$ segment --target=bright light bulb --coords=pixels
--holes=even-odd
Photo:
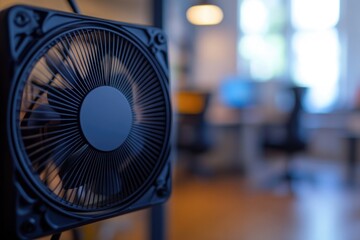
[[[215,5],[205,4],[201,4],[203,5],[197,5],[190,7],[187,11],[186,15],[189,22],[195,25],[213,25],[218,24],[222,21],[223,17],[223,13],[220,7],[219,7]]]

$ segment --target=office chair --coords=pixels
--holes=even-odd
[[[211,174],[209,170],[200,164],[200,156],[211,149],[213,143],[208,124],[206,120],[206,114],[208,109],[210,97],[210,93],[208,92],[193,90],[185,91],[180,91],[176,94],[177,100],[177,144],[176,142],[177,148],[181,153],[185,153],[187,159],[185,164],[187,172],[195,175],[208,176]]]
[[[264,154],[269,151],[274,152],[280,152],[286,155],[286,165],[284,171],[281,175],[277,177],[278,182],[285,182],[290,185],[295,181],[302,179],[304,175],[297,171],[292,164],[295,155],[306,150],[307,148],[307,143],[305,131],[301,122],[301,117],[303,112],[303,108],[302,104],[304,93],[306,89],[303,87],[294,86],[289,88],[289,90],[293,99],[293,105],[285,121],[282,125],[278,126],[264,125],[262,133],[263,133],[261,146]],[[277,131],[282,131],[282,134],[276,134]]]

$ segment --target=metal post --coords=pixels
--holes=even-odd
[[[164,0],[153,0],[152,17],[153,22],[153,26],[160,28],[163,28],[164,24]]]
[[[165,221],[166,217],[166,206],[165,204],[161,204],[155,206],[150,209],[150,240],[164,240],[167,238],[166,235],[166,225]]]
[[[150,209],[150,218],[149,216],[150,224],[149,223],[150,230],[149,228],[150,236],[150,240],[165,240],[166,238],[166,223],[165,225],[166,219],[166,207],[164,204],[160,204],[155,206]],[[152,16],[153,22],[153,26],[160,28],[163,28],[164,14],[164,0],[153,0]]]

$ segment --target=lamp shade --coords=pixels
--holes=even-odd
[[[221,8],[219,6],[207,3],[202,3],[200,4],[191,6],[187,11],[186,14],[187,18],[189,22],[195,25],[214,25],[218,24],[222,21],[223,17],[223,12]]]

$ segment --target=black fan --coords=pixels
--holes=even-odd
[[[171,111],[167,73],[166,42],[163,33],[158,29],[106,21],[83,16],[24,6],[15,6],[1,13],[1,75],[2,133],[2,147],[6,146],[5,158],[2,162],[0,184],[2,197],[1,222],[8,222],[0,230],[20,238],[33,238],[57,232],[166,201],[170,191],[170,168],[168,159],[170,148]]]

